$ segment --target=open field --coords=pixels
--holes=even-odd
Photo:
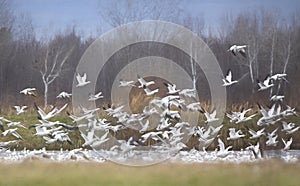
[[[33,113],[19,115],[11,114],[6,114],[0,115],[10,120],[15,121],[20,121],[27,129],[19,128],[18,133],[24,138],[16,144],[10,146],[10,149],[22,150],[25,148],[29,150],[40,149],[44,147],[48,150],[52,150],[69,149],[69,150],[82,147],[84,141],[81,136],[79,131],[71,132],[70,131],[69,135],[74,145],[67,144],[69,143],[60,144],[56,142],[52,144],[45,144],[45,140],[38,136],[34,136],[35,132],[36,132],[34,128],[28,129],[29,126],[35,124],[39,123],[37,114],[32,112]],[[229,122],[228,118],[224,116],[223,126],[220,132],[220,137],[224,142],[226,146],[231,145],[233,146],[233,149],[238,150],[246,147],[250,143],[254,144],[257,143],[257,140],[249,140],[248,127],[258,131],[259,128],[256,123],[260,116],[256,116],[253,120],[248,121],[238,125]],[[240,139],[233,142],[227,141],[226,139],[228,135],[228,128],[231,127],[241,129],[247,136],[246,138]],[[282,132],[279,133],[279,138],[283,137],[288,138],[293,137],[293,143],[290,149],[300,149],[300,136],[298,131],[291,135],[287,135]],[[60,121],[72,125],[76,125],[76,123],[72,123],[72,120],[65,114],[60,115],[62,116],[57,116],[51,119],[51,121]],[[196,147],[198,147],[198,138],[192,137],[187,144],[189,149]],[[300,122],[300,117],[292,116],[287,119],[283,119],[289,122],[293,122],[298,126]],[[282,128],[280,121],[275,125],[267,127],[266,131],[270,132],[277,128]],[[0,142],[7,141],[16,139],[11,135],[4,137],[0,135]],[[217,148],[217,140],[214,140],[212,144],[209,146],[208,150],[213,150]],[[268,148],[271,149],[281,149],[283,146],[281,139],[276,148]],[[205,126],[202,117],[200,120],[199,126]],[[124,135],[134,136],[132,135],[134,134],[127,131]],[[102,117],[107,117],[102,112],[98,114]],[[124,134],[120,132],[119,136],[122,136]],[[266,138],[262,136],[262,140],[266,140]]]
[[[227,163],[205,164],[189,164],[169,163],[171,162],[145,167],[128,167],[111,163],[94,163],[74,162],[54,163],[35,160],[25,162],[18,164],[2,164],[0,168],[0,185],[41,185],[45,186],[50,185],[103,185],[107,186],[114,185],[137,185],[141,186],[152,185],[180,185],[221,185],[226,186],[243,185],[256,186],[261,185],[265,186],[272,185],[277,185],[294,186],[299,185],[300,162],[289,164],[273,160],[248,164],[231,164]]]

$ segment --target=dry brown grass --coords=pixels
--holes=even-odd
[[[0,168],[0,185],[7,185],[11,186],[18,185],[41,185],[45,186],[52,185],[103,185],[107,186],[114,185],[120,185],[124,186],[131,185],[147,186],[162,185],[182,186],[195,185],[221,185],[225,186],[246,185],[278,186],[282,185],[295,186],[299,185],[299,179],[300,163],[288,164],[274,160],[270,161],[247,164],[248,163],[238,164],[221,163],[213,164],[192,164],[170,163],[168,162],[151,166],[143,167],[129,167],[107,162],[108,163],[95,163],[67,162],[57,163],[34,160],[18,164],[2,164]]]

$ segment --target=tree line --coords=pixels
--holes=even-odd
[[[202,15],[192,16],[180,8],[179,4],[172,1],[140,1],[126,0],[120,5],[114,1],[107,3],[99,2],[99,19],[114,27],[134,21],[146,19],[154,19],[170,21],[185,26],[200,36],[212,50],[219,62],[224,74],[231,68],[234,79],[239,79],[239,84],[227,88],[229,106],[258,102],[268,104],[270,96],[276,94],[285,95],[284,103],[299,108],[300,78],[300,16],[295,14],[286,19],[277,11],[268,11],[263,8],[244,12],[236,16],[228,14],[222,16],[216,30],[211,32],[206,25]],[[86,49],[97,38],[91,36],[87,38],[80,34],[75,25],[57,33],[53,37],[45,36],[37,40],[30,17],[14,13],[12,4],[6,0],[0,0],[0,108],[4,109],[10,106],[28,104],[33,100],[18,93],[25,87],[37,87],[39,104],[55,104],[57,95],[62,91],[71,92],[73,79],[78,62]],[[262,92],[257,92],[257,80],[263,81],[267,74],[287,73],[287,81],[281,81],[269,90]],[[227,49],[234,44],[247,45],[246,57],[232,55]],[[196,81],[197,86],[204,88],[200,81]],[[209,92],[205,92],[204,99],[209,98]],[[107,70],[115,71],[111,67]],[[201,79],[206,77],[200,74]],[[107,71],[106,74],[114,74]]]

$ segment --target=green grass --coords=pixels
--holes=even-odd
[[[238,124],[230,123],[228,118],[226,116],[223,121],[224,125],[220,132],[220,137],[227,146],[232,145],[234,150],[245,149],[250,143],[254,144],[257,143],[257,139],[253,140],[249,140],[250,134],[247,132],[249,128],[256,130],[260,128],[256,123],[259,117],[257,115],[254,119],[247,122]],[[57,143],[49,144],[45,144],[45,140],[41,137],[37,136],[34,136],[35,130],[34,128],[28,129],[20,128],[16,131],[23,137],[24,140],[20,140],[17,144],[10,146],[10,149],[14,149],[21,150],[25,148],[30,150],[35,149],[42,149],[45,145],[47,150],[58,150],[62,148],[70,150],[76,148],[80,148],[84,141],[81,136],[79,131],[73,132],[69,135],[73,143],[73,146],[67,143],[61,144]],[[291,147],[293,149],[300,149],[300,131],[298,131],[292,135],[288,135],[280,131],[282,129],[281,122],[278,122],[276,125],[267,127],[265,132],[270,132],[279,127],[278,133],[278,139],[282,138],[286,139],[293,138],[293,143]],[[28,127],[33,124],[38,124],[39,122],[36,114],[23,114],[21,115],[0,115],[6,118],[13,121],[21,121],[24,126]],[[228,135],[228,128],[232,127],[241,129],[244,134],[246,134],[246,137],[238,140],[232,141],[227,141],[226,139]],[[131,136],[136,135],[137,131],[129,130],[127,129],[112,135],[116,136],[121,139],[127,139]],[[68,124],[76,125],[76,123],[72,123],[72,120],[65,114],[61,115],[51,119],[51,121],[59,121],[64,122]],[[199,143],[197,137],[191,137],[189,142],[187,144],[190,150],[192,148],[198,147]],[[296,125],[300,125],[300,117],[291,116],[283,120],[296,123]],[[0,142],[5,141],[13,140],[16,138],[14,136],[10,135],[6,137],[0,136]],[[214,140],[207,150],[215,150],[218,144],[217,140]],[[276,148],[280,149],[284,146],[280,139]],[[264,144],[266,140],[266,137],[262,137],[260,140],[260,144]],[[200,120],[200,125],[205,125],[202,118]],[[103,114],[105,113],[100,113],[101,117],[108,117]],[[265,148],[270,148],[268,147],[262,147]]]
[[[111,163],[90,163],[74,162],[54,163],[35,160],[17,164],[2,164],[0,168],[0,185],[7,185],[11,186],[18,185],[41,185],[45,186],[52,185],[70,185],[74,186],[89,185],[113,186],[117,185],[128,186],[132,185],[147,186],[168,185],[172,186],[207,185],[237,186],[244,185],[254,186],[283,185],[294,186],[299,185],[299,181],[300,163],[286,164],[275,160],[250,164],[191,164],[167,163],[144,167],[128,167]]]

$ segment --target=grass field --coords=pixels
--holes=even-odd
[[[231,164],[227,163],[207,164],[194,164],[166,163],[145,167],[128,167],[111,163],[95,163],[73,162],[55,163],[35,160],[25,162],[18,164],[2,164],[0,167],[0,186],[29,185],[41,185],[45,186],[52,185],[70,185],[75,186],[88,185],[113,186],[117,185],[128,186],[134,185],[145,186],[168,185],[172,186],[205,185],[205,186],[212,185],[233,186],[237,185],[254,186],[264,186],[273,185],[296,186],[300,184],[299,180],[300,162],[289,164],[273,160],[248,164]]]

